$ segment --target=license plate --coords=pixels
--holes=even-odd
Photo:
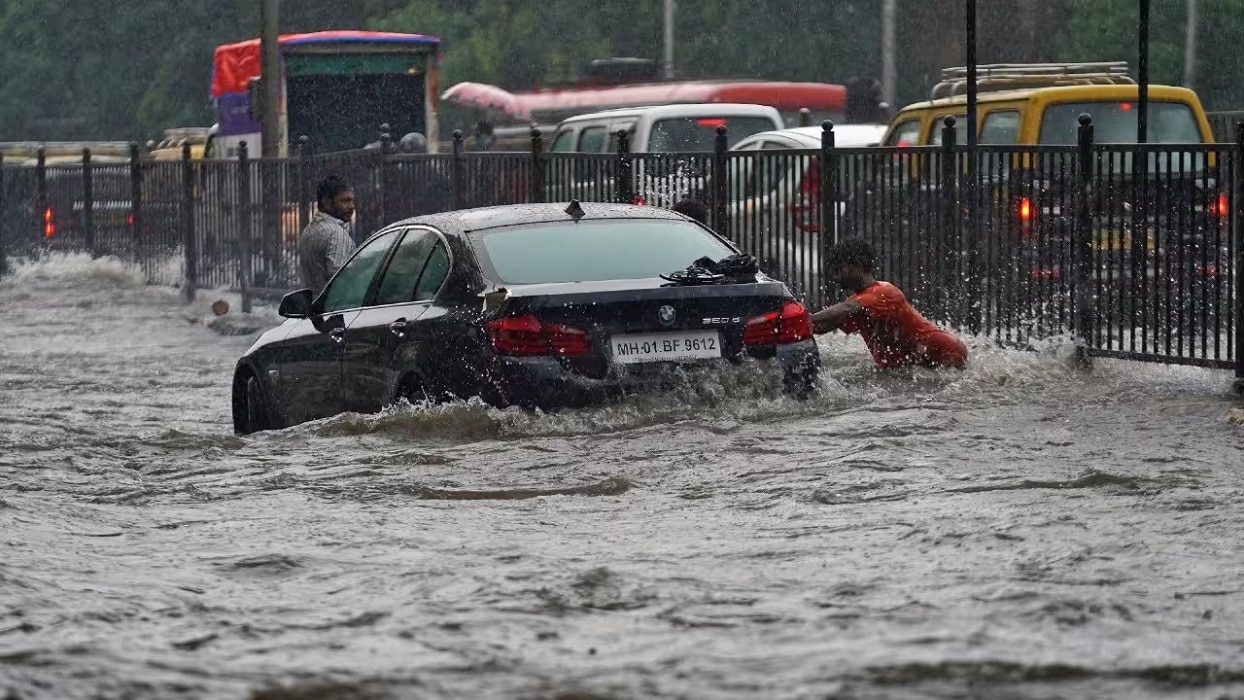
[[[1117,250],[1122,251],[1131,250],[1133,243],[1131,230],[1117,229],[1098,230],[1096,235],[1095,246],[1097,250]],[[1146,246],[1148,250],[1155,250],[1153,231],[1147,231]]]
[[[684,331],[678,332],[616,335],[611,337],[611,345],[614,362],[618,364],[630,364],[654,362],[721,358],[721,347],[719,333],[715,331]]]

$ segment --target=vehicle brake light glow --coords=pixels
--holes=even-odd
[[[45,238],[52,238],[56,232],[56,228],[53,209],[49,207],[45,209],[44,216],[44,234]]]
[[[789,300],[780,309],[748,320],[743,331],[743,343],[748,346],[761,346],[791,343],[813,338],[811,315],[803,305]]]
[[[500,318],[487,323],[486,327],[490,335],[493,347],[499,354],[525,356],[555,355],[560,356],[579,356],[587,354],[592,350],[590,340],[584,330],[564,325],[543,323],[533,315]]]
[[[1031,199],[1027,197],[1023,197],[1019,200],[1018,207],[1018,215],[1021,221],[1026,223],[1032,221],[1033,212]]]
[[[646,200],[642,196],[638,195],[633,195],[631,204],[639,206],[646,206],[647,204]]]
[[[704,127],[713,128],[726,125],[726,120],[723,118],[703,118],[697,120],[697,125]]]
[[[1209,210],[1212,215],[1224,217],[1228,214],[1229,210],[1228,201],[1225,193],[1219,193],[1215,199],[1211,203]]]
[[[1125,111],[1130,111],[1132,108],[1132,103],[1124,102],[1119,105],[1120,110]]]

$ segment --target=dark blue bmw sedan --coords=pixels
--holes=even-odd
[[[783,284],[754,269],[727,240],[683,216],[654,207],[570,202],[475,209],[409,219],[384,228],[363,243],[317,298],[308,289],[286,295],[279,312],[288,321],[262,335],[237,363],[233,384],[233,419],[239,434],[284,427],[345,412],[375,412],[400,400],[437,401],[478,397],[493,405],[549,409],[579,406],[666,384],[678,368],[723,366],[753,358],[781,365],[786,390],[802,395],[814,389],[820,362],[808,312]]]

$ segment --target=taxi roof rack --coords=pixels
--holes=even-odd
[[[1131,85],[1136,83],[1128,73],[1127,61],[1106,62],[1002,64],[985,64],[977,66],[977,87],[980,92],[1014,89],[1070,85]],[[942,69],[941,80],[931,91],[932,99],[946,98],[967,93],[967,67],[952,67]]]

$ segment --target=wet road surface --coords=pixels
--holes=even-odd
[[[1227,374],[1102,361],[1091,372],[1076,371],[1058,343],[1041,353],[1015,353],[977,345],[967,373],[875,373],[858,338],[826,338],[823,397],[804,403],[784,399],[771,379],[743,370],[674,394],[634,399],[618,406],[544,416],[464,404],[340,417],[244,439],[231,432],[228,394],[233,363],[255,335],[226,336],[208,327],[210,293],[191,306],[113,262],[63,257],[19,267],[0,289],[0,698],[875,698],[1244,697],[1244,428],[1230,424]]]

